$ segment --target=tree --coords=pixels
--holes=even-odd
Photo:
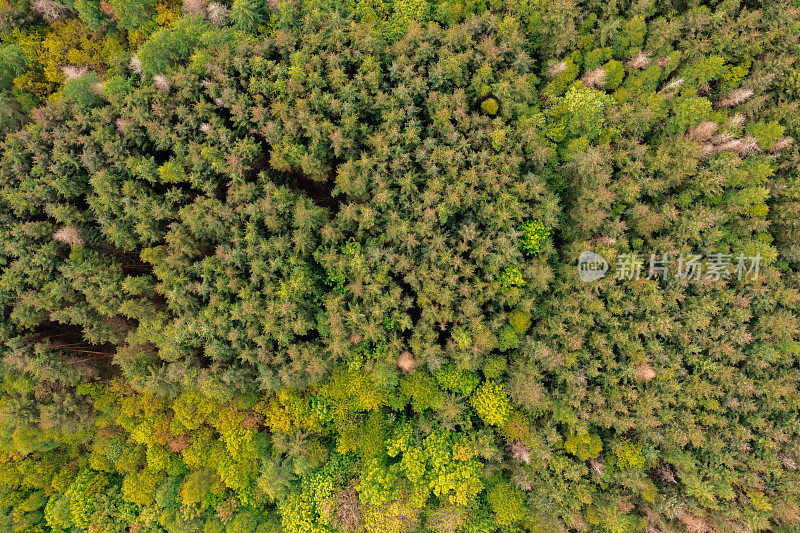
[[[262,0],[234,0],[229,15],[231,21],[236,29],[246,32],[255,32],[259,26],[268,20],[268,11],[266,3]]]
[[[155,12],[155,3],[151,0],[132,0],[134,1],[111,0],[110,4],[113,8],[115,16],[118,20],[119,26],[130,31],[135,30],[142,26],[152,17]]]

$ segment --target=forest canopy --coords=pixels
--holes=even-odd
[[[800,231],[800,153],[794,141],[800,131],[800,6],[795,2],[664,2],[393,0],[382,1],[0,0],[0,530],[12,532],[504,533],[543,532],[788,532],[800,527]]]

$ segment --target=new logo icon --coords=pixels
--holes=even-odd
[[[578,271],[581,281],[586,282],[594,281],[605,276],[609,268],[608,262],[600,255],[590,251],[583,251],[579,257],[578,264]]]

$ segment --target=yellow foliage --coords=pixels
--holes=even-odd
[[[220,433],[227,449],[231,456],[240,458],[243,457],[254,458],[255,452],[250,444],[257,432],[254,428],[245,428],[245,413],[235,408],[234,406],[227,404],[220,409],[219,416],[213,423]]]
[[[772,511],[772,506],[768,498],[764,494],[764,493],[755,489],[749,488],[745,491],[752,504],[754,509],[758,511]]]
[[[126,500],[139,505],[144,506],[148,505],[154,501],[155,494],[156,490],[163,480],[164,475],[147,469],[134,473],[128,474],[125,478],[122,485],[122,493]]]
[[[265,423],[273,431],[282,431],[286,433],[290,432],[292,425],[292,419],[287,408],[283,405],[277,397],[273,397],[267,402],[267,406],[263,409],[263,413],[265,416]]]
[[[204,427],[192,435],[192,444],[181,452],[184,462],[189,468],[194,469],[207,466],[208,456],[213,439],[213,434],[210,428]]]
[[[23,91],[32,93],[41,99],[45,98],[55,90],[56,85],[45,78],[40,65],[38,69],[36,63],[43,55],[42,37],[34,33],[24,35],[20,35],[18,41],[23,48],[24,52],[30,63],[27,71],[20,76],[14,79],[14,83],[15,87]]]
[[[473,458],[475,455],[474,447],[469,439],[466,435],[462,435],[457,438],[455,443],[454,443],[452,452],[455,459],[466,461]]]
[[[157,14],[155,17],[155,22],[160,26],[167,26],[173,23],[178,18],[181,16],[181,8],[182,2],[178,0],[166,0],[168,1],[158,3],[157,7]]]
[[[344,417],[347,413],[355,411],[373,411],[386,404],[388,397],[386,392],[377,388],[366,374],[359,372],[344,369],[336,372],[320,389],[320,395],[328,399],[332,406],[335,414],[339,419]]]
[[[367,506],[363,513],[364,525],[364,531],[367,533],[404,533],[410,531],[418,524],[420,509],[411,506],[406,498],[401,498],[380,506]]]
[[[212,419],[212,415],[219,407],[216,401],[203,395],[198,390],[190,389],[183,392],[176,400],[173,405],[173,409],[175,413],[175,418],[188,430],[194,430]]]
[[[254,408],[255,412],[264,415],[266,425],[275,431],[291,432],[293,428],[320,430],[321,426],[313,412],[306,397],[299,393],[288,389],[283,389],[274,397],[260,401]]]
[[[527,415],[520,411],[515,409],[512,409],[508,422],[500,428],[500,433],[510,442],[515,441],[519,441],[524,443],[528,442],[531,437],[531,425],[530,420]]]
[[[51,28],[51,31],[41,43],[42,56],[35,58],[28,58],[41,62],[45,77],[49,82],[58,83],[63,83],[65,76],[61,69],[66,66],[84,67],[101,74],[107,70],[110,58],[124,51],[123,46],[119,38],[114,35],[102,36],[91,31],[80,20],[71,18],[56,22]]]

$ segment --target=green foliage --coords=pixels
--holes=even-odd
[[[374,459],[364,465],[360,478],[359,494],[360,500],[369,505],[380,506],[396,498],[399,494],[400,488],[397,484],[398,480],[398,475],[394,470],[381,463],[378,459]]]
[[[427,466],[429,487],[435,496],[454,505],[463,506],[474,500],[475,496],[483,490],[483,484],[481,480],[480,462],[474,459],[459,458],[454,456],[454,450],[452,437],[442,430],[437,430],[425,439],[423,443]]]
[[[625,77],[625,69],[623,64],[617,60],[611,59],[602,66],[605,77],[605,89],[610,90],[615,90],[621,85]]]
[[[128,474],[125,479],[122,485],[122,493],[127,501],[143,506],[151,504],[155,499],[157,488],[163,483],[164,475],[149,469],[145,469],[138,472]]]
[[[528,512],[524,503],[524,495],[520,489],[507,482],[500,482],[491,487],[488,492],[487,497],[488,502],[493,512],[497,524],[501,526],[509,526],[517,524],[526,518]]]
[[[0,531],[23,531],[490,532],[526,530],[779,530],[793,527],[798,496],[798,275],[796,137],[798,14],[787,3],[742,7],[735,3],[587,5],[565,2],[359,1],[341,3],[240,0],[225,2],[77,1],[0,4],[0,283]],[[594,251],[610,263],[604,279],[582,282],[575,267],[583,251]],[[691,254],[703,254],[703,273],[729,259],[729,275],[676,279]],[[642,269],[634,279],[612,275],[631,253],[642,255]],[[759,256],[759,274],[737,278],[737,262]],[[662,279],[657,261],[660,253],[671,253]]]
[[[760,121],[756,122],[751,122],[747,124],[747,132],[755,137],[761,149],[765,150],[773,146],[784,134],[785,128],[776,122],[767,122]]]
[[[520,340],[517,334],[510,325],[505,325],[499,330],[497,344],[497,349],[501,351],[506,351],[513,348],[517,348],[520,344]],[[491,377],[495,377],[494,373],[490,372]]]
[[[576,79],[580,72],[580,67],[574,63],[571,58],[567,58],[564,62],[563,68],[547,86],[547,91],[556,96],[563,96],[574,80]]]
[[[289,461],[278,461],[274,459],[264,459],[261,469],[261,474],[257,482],[260,489],[274,501],[280,501],[284,499],[291,489],[294,476],[292,466]]]
[[[98,31],[115,26],[112,20],[102,8],[100,2],[93,0],[74,0],[74,8],[77,12],[81,20],[93,31]]]
[[[153,0],[110,0],[110,5],[112,6],[120,27],[129,30],[136,30],[148,22],[155,12],[155,4]]]
[[[69,516],[71,523],[80,528],[88,528],[91,516],[94,510],[95,495],[102,486],[98,487],[98,480],[102,483],[103,477],[89,470],[82,470],[64,493],[64,497],[68,503],[69,511]],[[66,517],[60,517],[59,523],[62,519],[66,523]],[[67,504],[61,503],[60,507]]]
[[[214,470],[207,468],[200,468],[193,471],[185,477],[180,489],[180,499],[183,506],[187,507],[198,506],[202,509],[210,507],[216,504],[224,492],[224,485],[220,477]]]
[[[418,371],[406,377],[401,380],[399,388],[403,395],[409,398],[412,408],[419,413],[431,408],[435,408],[440,400],[439,391],[435,380],[430,374],[424,371]]]
[[[469,396],[479,384],[479,378],[472,373],[449,366],[441,369],[434,373],[436,381],[442,389],[455,391],[464,396]]]
[[[62,95],[69,100],[74,102],[81,107],[90,107],[101,102],[101,98],[95,86],[99,81],[98,76],[92,73],[87,73],[77,77],[67,80],[64,84],[62,91]]]
[[[689,128],[697,126],[701,122],[709,118],[712,108],[712,104],[707,98],[701,97],[686,97],[675,104],[673,109],[674,117],[671,121],[671,131],[677,133],[684,132]]]
[[[151,75],[169,73],[177,66],[188,61],[197,48],[204,42],[210,29],[209,25],[204,21],[196,17],[184,16],[168,28],[161,28],[154,32],[140,48],[136,54],[144,71]]]
[[[588,89],[580,85],[574,85],[568,90],[564,98],[564,104],[569,115],[568,130],[572,135],[584,136],[592,140],[599,135],[604,125],[605,116],[604,109],[614,101],[608,95],[600,91]],[[535,250],[529,251],[525,253],[531,253]],[[541,228],[538,232],[544,232]]]
[[[24,49],[20,44],[8,44],[0,48],[0,90],[10,90],[13,85],[14,79],[18,77],[24,73],[27,67],[27,60]]]
[[[253,32],[262,24],[267,20],[267,4],[262,0],[234,0],[232,6],[230,13],[230,18],[235,28],[245,32]]]

